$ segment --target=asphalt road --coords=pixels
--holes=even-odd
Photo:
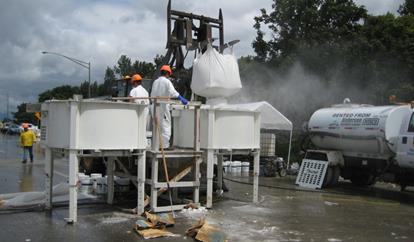
[[[167,229],[178,237],[154,239],[150,241],[195,241],[185,236],[185,232],[200,216],[206,216],[209,223],[225,231],[230,241],[414,241],[414,193],[412,187],[404,192],[399,192],[399,188],[391,184],[380,183],[371,188],[355,188],[350,183],[342,181],[337,188],[320,191],[303,190],[294,185],[294,177],[280,178],[260,178],[260,201],[257,205],[251,203],[252,186],[246,184],[252,181],[245,177],[227,177],[226,183],[230,190],[224,197],[217,198],[213,207],[205,215],[195,214],[177,213],[176,226]],[[67,225],[64,220],[67,215],[67,207],[59,206],[51,212],[39,211],[8,211],[0,210],[0,241],[144,241],[132,228],[136,219],[135,215],[125,213],[122,209],[133,207],[134,202],[125,197],[117,197],[117,204],[112,206],[97,203],[95,204],[79,204],[79,222],[74,225]],[[20,148],[16,145],[17,137],[0,137],[0,194],[43,189],[43,166],[41,153],[36,154],[35,163],[23,165],[21,159]],[[55,183],[66,181],[67,162],[63,159],[56,162]]]

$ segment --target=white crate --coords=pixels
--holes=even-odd
[[[122,102],[115,102],[96,100],[83,100],[78,101],[68,100],[59,101],[55,100],[42,103],[42,116],[41,139],[42,143],[51,148],[74,149],[105,150],[122,150],[145,149],[147,145],[146,138],[146,132],[147,112],[145,111],[146,105]]]
[[[303,159],[300,168],[298,175],[297,174],[296,184],[302,187],[311,188],[311,189],[322,188],[323,183],[325,176],[329,163],[328,161],[313,160],[307,159]]]

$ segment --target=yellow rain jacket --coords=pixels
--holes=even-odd
[[[23,131],[20,135],[20,142],[21,146],[33,146],[33,144],[36,140],[36,136],[32,130],[26,130],[28,131]]]

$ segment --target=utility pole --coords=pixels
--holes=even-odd
[[[6,113],[6,117],[9,121],[9,94],[7,91],[7,100]]]
[[[59,53],[53,52],[43,51],[40,53],[45,54],[50,54],[62,57],[67,59],[87,69],[88,69],[88,98],[91,98],[91,65],[90,61],[88,62],[84,61],[71,57]]]

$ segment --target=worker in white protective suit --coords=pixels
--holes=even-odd
[[[129,97],[136,98],[147,98],[149,97],[149,93],[147,91],[141,84],[142,78],[139,74],[136,74],[132,76],[131,81],[132,87],[133,87],[130,92]],[[131,102],[134,102],[144,104],[149,104],[149,99],[131,99]]]
[[[151,97],[165,97],[178,98],[182,104],[187,105],[188,101],[178,93],[171,82],[168,78],[172,75],[172,71],[169,65],[163,65],[160,70],[161,74],[159,78],[154,81],[152,86]],[[171,130],[171,121],[170,104],[161,104],[159,112],[160,117],[158,117],[162,139],[164,149],[165,148],[169,148],[170,144]]]
[[[134,74],[131,79],[132,88],[129,95],[132,99],[130,101],[132,102],[149,105],[149,94],[145,88],[141,85],[142,79],[142,77],[138,74]],[[144,109],[144,115],[148,116],[149,111],[148,107]],[[149,118],[147,118],[146,126],[146,130],[150,129],[149,128]],[[146,99],[138,99],[140,98],[148,98]]]

